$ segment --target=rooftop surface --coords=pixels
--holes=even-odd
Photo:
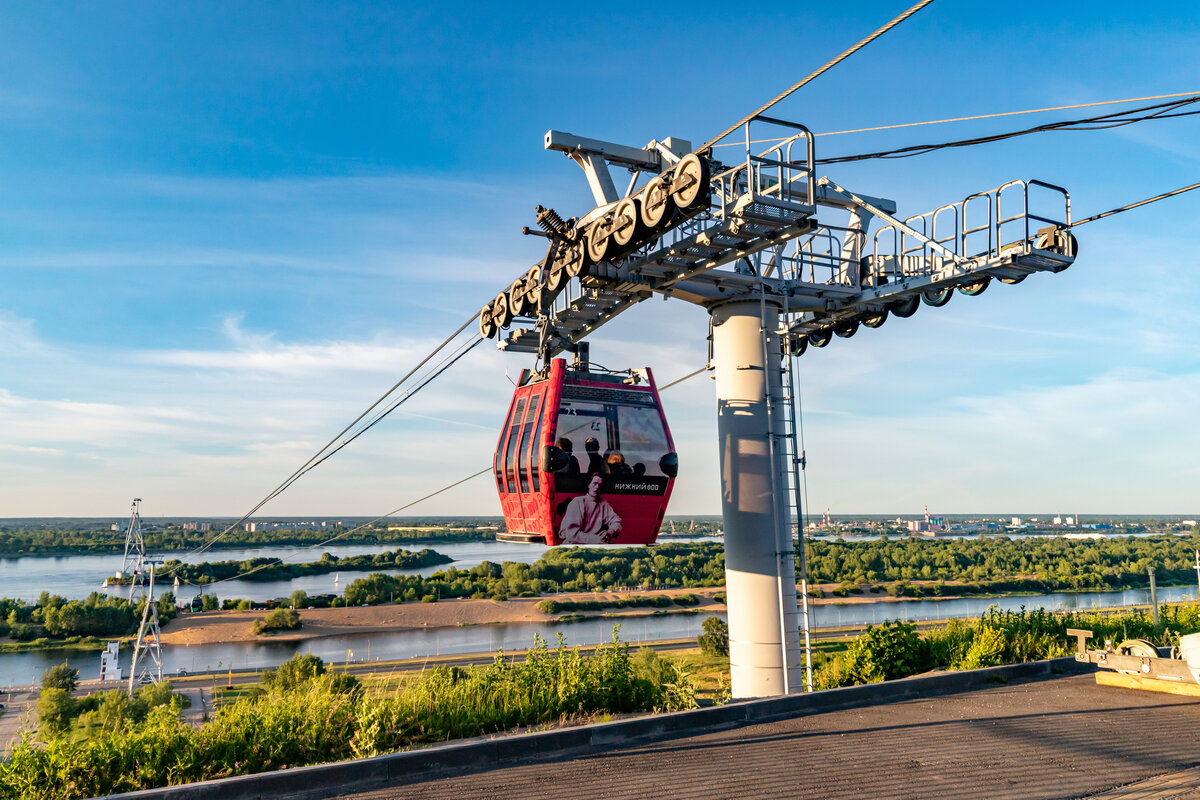
[[[1103,798],[1109,800],[1200,798],[1200,699],[1097,686],[1091,673],[840,710],[811,713],[780,721],[557,758],[535,754],[501,768],[473,773],[464,770],[372,792],[333,796],[363,800],[406,800],[420,798],[511,798],[523,800],[611,800],[748,798]]]

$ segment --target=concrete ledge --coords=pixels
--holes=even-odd
[[[741,701],[721,706],[525,734],[499,735],[495,738],[449,743],[389,755],[107,796],[109,800],[260,800],[267,798],[314,800],[336,794],[366,791],[428,779],[449,773],[486,771],[515,758],[547,760],[635,743],[668,739],[831,710],[896,702],[908,699],[966,692],[1008,682],[1038,680],[1092,671],[1092,666],[1069,657],[969,671],[938,673],[893,681],[769,699]]]

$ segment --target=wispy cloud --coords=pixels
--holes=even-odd
[[[53,348],[36,334],[34,320],[16,316],[0,310],[0,358],[45,358],[52,354]]]

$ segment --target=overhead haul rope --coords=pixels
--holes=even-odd
[[[831,136],[951,123],[1048,112],[1126,103],[1186,97],[1200,96],[1198,92],[1183,92],[1179,93],[1077,104],[959,117],[845,130],[813,133],[813,137]],[[733,142],[713,145],[713,147],[735,147],[750,144],[779,143],[789,137],[774,137],[776,138],[758,139],[747,142]]]
[[[880,158],[902,158],[925,154],[942,149],[971,146],[1005,140],[1035,133],[1063,130],[1100,130],[1119,127],[1153,119],[1163,119],[1200,114],[1200,110],[1176,111],[1200,101],[1200,95],[1192,95],[1184,99],[1087,118],[1049,123],[1015,131],[940,143],[917,145],[885,151],[846,156],[817,159],[819,164],[836,164]],[[1154,112],[1138,116],[1130,116],[1142,112]]]
[[[1072,222],[1072,228],[1145,205],[1175,196],[1195,189],[1200,188],[1200,183],[1195,183],[1190,185],[1123,206],[1080,220]]]
[[[699,151],[713,145],[740,127],[776,104],[892,29],[934,1],[932,0],[922,0],[845,51],[820,67],[815,71],[745,117],[702,146]]]
[[[183,554],[183,557],[203,553],[245,521],[267,503],[291,485],[303,474],[332,454],[327,452],[348,432],[391,396],[399,388],[473,323],[477,317],[477,312],[420,361],[398,381],[279,485],[237,520],[202,545]],[[426,385],[432,378],[444,371],[444,368],[426,380],[416,389],[406,394],[400,401],[402,403]],[[363,432],[359,431],[350,440],[338,445],[337,449],[343,447]],[[453,363],[462,355],[466,355],[464,350],[449,363]],[[368,427],[378,422],[378,418],[369,423]],[[394,410],[395,405],[383,415]]]
[[[323,547],[339,539],[343,538],[395,515],[411,507],[491,471],[493,467],[489,467],[410,502],[381,516],[343,532],[324,541],[309,546],[295,552],[293,556],[318,548]],[[244,578],[248,575],[266,568],[288,563],[288,561],[280,560],[267,563],[230,577],[204,584],[198,584],[188,581],[184,582],[202,589],[222,583]]]
[[[418,504],[492,471],[493,467],[489,466],[481,470],[423,496],[370,521],[336,535],[322,542],[311,545],[295,552],[294,556],[322,547],[393,516]],[[292,562],[281,560],[258,566],[230,577],[204,584],[197,584],[188,580],[180,582],[202,589],[230,581],[241,579],[248,575],[266,568]],[[660,392],[685,381],[705,371],[708,367],[704,367],[659,388]],[[192,553],[185,553],[184,557],[194,554],[200,551],[192,551]]]

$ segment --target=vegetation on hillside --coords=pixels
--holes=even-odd
[[[938,669],[964,670],[1066,656],[1075,651],[1075,641],[1065,633],[1068,628],[1092,630],[1097,645],[1107,639],[1117,644],[1126,639],[1141,638],[1162,646],[1176,645],[1180,635],[1200,631],[1200,605],[1196,604],[1163,605],[1157,627],[1148,614],[1138,609],[1109,615],[1092,612],[1054,613],[1040,609],[1016,612],[990,610],[977,620],[951,620],[944,626],[919,633],[914,625],[898,621],[870,627],[841,653],[817,655],[814,686],[823,689],[895,679]]]
[[[182,723],[173,702],[150,708],[141,722],[126,728],[99,724],[84,741],[63,732],[43,730],[44,746],[27,737],[16,745],[0,769],[0,800],[88,797],[386,753],[421,744],[604,714],[695,707],[695,690],[688,675],[675,664],[654,655],[631,657],[628,646],[616,640],[588,656],[567,647],[561,639],[554,650],[539,638],[523,662],[508,662],[499,656],[487,667],[440,667],[426,672],[398,691],[379,697],[366,694],[356,679],[326,673],[317,658],[297,656],[312,663],[288,664],[275,671],[262,693],[248,694],[218,709],[214,719],[195,728]]]

